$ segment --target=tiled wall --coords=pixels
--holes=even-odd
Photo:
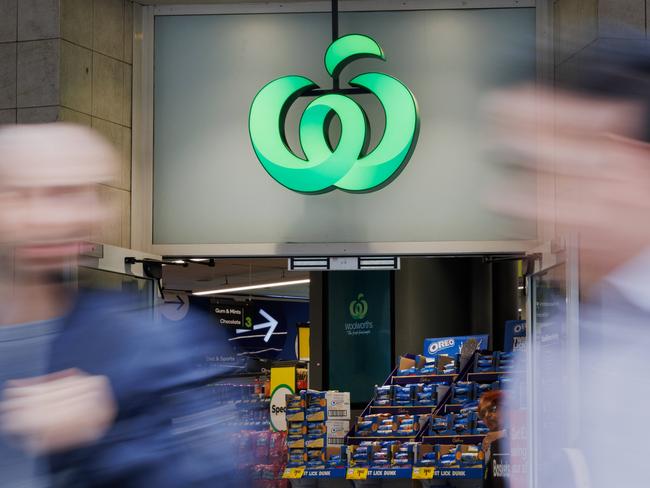
[[[119,219],[109,223],[102,228],[98,241],[124,247],[130,247],[131,137],[131,113],[133,6],[132,0],[0,0],[0,123],[20,123],[66,121],[88,125],[99,131],[115,145],[121,156],[121,167],[111,182],[101,188],[102,198],[118,209]]]
[[[627,49],[637,43],[648,43],[648,12],[650,5],[650,0],[555,0],[553,16],[555,72],[555,80],[560,81],[568,81],[582,75],[585,62],[593,63],[593,54],[602,48],[616,45],[620,48]],[[565,208],[564,202],[571,198],[571,190],[562,186],[554,178],[546,178],[544,192],[550,192],[556,215],[560,221]],[[564,235],[566,231],[557,223],[554,229],[552,238]]]
[[[580,64],[586,55],[595,48],[608,44],[630,45],[630,43],[649,42],[648,15],[650,8],[650,0],[554,0],[554,34],[556,76],[560,79],[572,75],[580,69]]]

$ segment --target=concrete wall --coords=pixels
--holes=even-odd
[[[60,121],[74,122],[92,127],[101,133],[113,143],[121,156],[121,166],[110,183],[101,187],[101,197],[116,209],[118,218],[104,225],[96,239],[104,243],[130,248],[131,152],[131,107],[133,23],[133,2],[129,0],[0,0],[0,123],[38,123]]]
[[[544,64],[540,66],[541,77],[546,81],[567,81],[580,74],[586,60],[593,62],[595,52],[611,46],[621,49],[641,44],[648,48],[650,31],[648,26],[650,6],[650,0],[540,0],[538,4],[542,10],[543,24],[538,25],[540,32],[549,33],[549,38],[539,44],[545,48],[540,53],[539,58]],[[543,255],[542,267],[548,267],[562,259],[560,252],[568,236],[566,230],[555,222],[540,222],[540,241],[546,244],[538,249]],[[553,176],[541,176],[538,181],[538,204],[549,210],[551,214],[560,215],[563,211],[563,200],[566,190],[558,186]],[[552,240],[559,246],[547,246]]]
[[[595,47],[609,43],[619,43],[648,42],[648,8],[650,4],[650,0],[559,0],[554,3],[554,36],[556,77],[561,78],[573,69],[579,63],[581,55],[586,53]]]

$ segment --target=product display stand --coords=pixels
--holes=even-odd
[[[383,386],[397,385],[404,386],[411,384],[449,382],[450,388],[439,400],[435,406],[377,406],[370,402],[361,413],[361,417],[374,414],[384,413],[394,415],[407,414],[432,415],[418,430],[416,434],[409,436],[396,436],[360,435],[354,427],[345,438],[345,444],[349,446],[357,445],[365,441],[392,441],[419,442],[426,446],[445,446],[480,445],[486,436],[478,434],[466,435],[429,435],[431,418],[461,411],[463,404],[453,403],[454,389],[459,382],[472,382],[480,384],[492,383],[508,377],[508,372],[502,371],[472,372],[481,351],[476,351],[456,374],[419,375],[397,376],[398,368],[394,369],[385,381]],[[341,467],[326,469],[293,468],[297,479],[290,479],[291,487],[354,487],[363,488],[398,487],[411,488],[416,486],[431,487],[483,488],[484,468],[477,465],[467,467],[431,467],[417,466],[405,468],[390,466],[380,468],[368,467]]]

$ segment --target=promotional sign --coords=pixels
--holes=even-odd
[[[244,324],[244,307],[239,305],[227,304],[214,304],[213,310],[217,317],[217,321],[220,325],[239,328],[243,328]]]
[[[286,416],[286,395],[295,393],[296,367],[278,367],[276,368],[271,368],[271,373],[270,386],[272,392],[270,402],[270,420],[271,428],[275,431],[287,431]]]
[[[298,324],[297,347],[297,359],[304,361],[310,361],[310,327],[306,324]]]
[[[392,318],[391,283],[391,272],[383,271],[339,271],[328,274],[328,329],[327,362],[329,383],[328,388],[350,392],[352,403],[366,402],[372,394],[372,385],[382,383],[391,370],[391,322]]]
[[[425,339],[424,346],[424,356],[432,359],[441,354],[450,355],[460,354],[463,344],[469,341],[476,341],[478,349],[486,349],[488,346],[488,335],[473,335],[471,336],[462,336],[439,338],[431,338]]]
[[[505,322],[505,330],[504,351],[508,352],[524,350],[526,346],[526,320],[511,320]]]
[[[370,153],[364,153],[369,141],[368,118],[362,107],[352,99],[340,93],[328,93],[313,100],[306,108],[300,121],[299,138],[306,160],[295,155],[287,145],[285,131],[287,113],[292,103],[303,94],[318,87],[311,79],[301,76],[284,76],[269,83],[257,94],[250,109],[249,130],[254,151],[262,166],[277,182],[294,191],[304,193],[323,193],[337,188],[352,192],[364,192],[381,188],[397,176],[410,157],[416,142],[419,125],[417,105],[413,95],[403,83],[387,74],[371,72],[358,75],[348,82],[352,86],[362,88],[375,95],[384,109],[385,123],[383,138]],[[335,80],[344,67],[361,57],[385,60],[384,54],[377,42],[368,36],[353,34],[336,39],[325,52],[325,68]],[[338,143],[334,144],[328,135],[330,122],[335,114],[340,119],[342,131]]]

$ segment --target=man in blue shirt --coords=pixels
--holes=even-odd
[[[208,370],[196,366],[223,343],[216,327],[204,327],[200,322],[181,328],[152,320],[151,311],[141,309],[137,302],[124,294],[78,293],[63,278],[66,269],[75,264],[83,243],[91,239],[98,225],[112,214],[100,197],[97,184],[110,182],[118,164],[112,148],[90,129],[63,124],[45,124],[0,129],[0,257],[3,261],[0,283],[0,477],[1,487],[178,486],[201,486],[227,480],[236,462],[230,457],[230,411],[210,409],[210,399],[201,387],[207,380]],[[229,483],[233,487],[240,483],[233,478]]]

